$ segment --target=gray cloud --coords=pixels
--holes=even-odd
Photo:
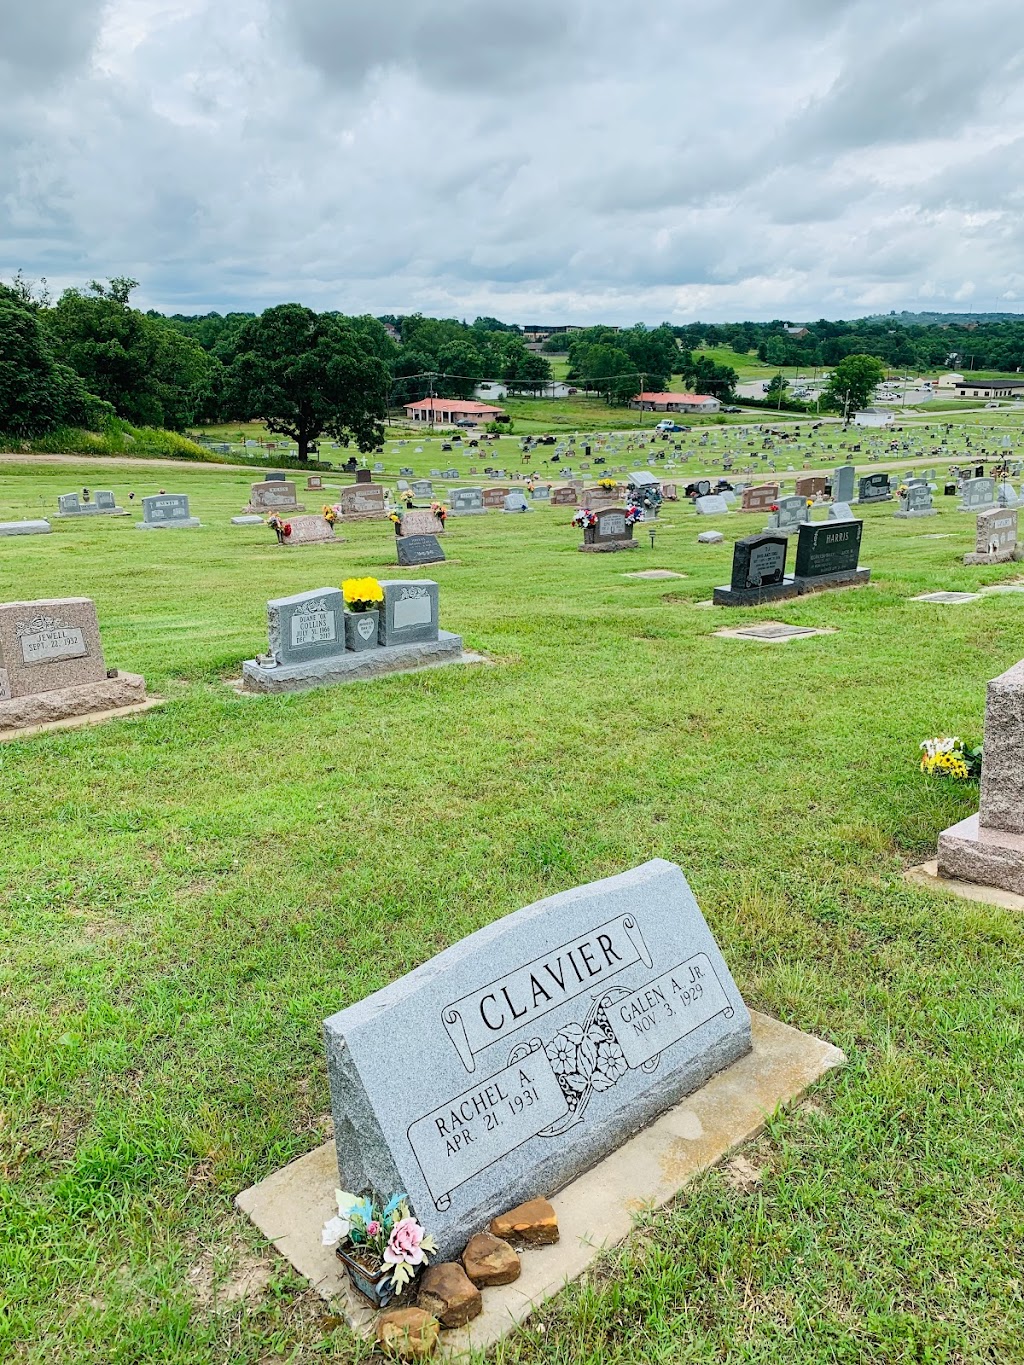
[[[18,72],[0,109],[0,274],[47,274],[57,286],[124,272],[141,279],[140,303],[172,310],[255,308],[295,297],[322,308],[610,321],[832,315],[885,308],[954,306],[973,287],[968,306],[1001,308],[1024,291],[1017,267],[1022,231],[1014,169],[1024,98],[1012,0],[977,0],[969,15],[950,0],[892,8],[877,0],[765,0],[759,6],[652,0],[329,0],[35,0],[9,25],[0,64]]]

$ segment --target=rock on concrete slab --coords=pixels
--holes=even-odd
[[[470,1280],[462,1266],[453,1262],[445,1262],[427,1267],[420,1280],[417,1305],[435,1317],[444,1328],[453,1328],[463,1326],[482,1312],[482,1299],[479,1288]]]
[[[429,1356],[436,1348],[440,1325],[430,1314],[419,1308],[386,1310],[378,1319],[376,1333],[378,1343],[386,1354],[403,1358],[413,1359]]]
[[[508,1242],[485,1231],[472,1237],[463,1252],[462,1261],[467,1275],[473,1283],[479,1287],[495,1286],[509,1284],[519,1278],[522,1268],[519,1256]]]
[[[489,1229],[494,1237],[508,1240],[514,1244],[538,1246],[556,1243],[559,1239],[557,1216],[553,1207],[546,1199],[538,1198],[527,1202],[493,1219]]]

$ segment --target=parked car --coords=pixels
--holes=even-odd
[[[738,413],[742,411],[741,407],[734,405],[727,405],[722,407],[721,411],[724,413]]]

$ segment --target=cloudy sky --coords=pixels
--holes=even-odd
[[[1024,311],[1024,223],[1021,182],[1024,31],[1019,0],[757,0],[115,0],[0,0],[0,275],[48,276],[52,288],[125,273],[142,281],[135,302],[169,311],[256,309],[289,299],[350,312],[407,312],[545,322],[848,317],[889,309]]]

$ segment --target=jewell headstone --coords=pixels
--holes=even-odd
[[[445,562],[445,554],[436,535],[417,534],[396,537],[397,561],[399,566],[405,567]]]
[[[978,512],[988,510],[996,505],[996,495],[995,480],[990,477],[978,477],[965,480],[961,487],[961,502],[957,510],[964,512]]]
[[[0,604],[0,731],[9,731],[93,713],[140,705],[146,701],[145,684],[141,676],[114,671],[109,677],[101,645],[95,604],[87,598],[64,598]]]
[[[136,524],[136,529],[149,530],[169,528],[192,528],[200,526],[199,520],[190,515],[188,495],[163,495],[144,496],[142,503],[144,521]]]
[[[352,485],[342,488],[339,499],[341,514],[345,521],[380,520],[385,516],[384,489],[382,485],[370,483]]]
[[[861,477],[859,484],[858,502],[862,504],[889,500],[892,496],[888,474],[882,473],[876,473]]]
[[[452,489],[450,495],[450,516],[482,515],[486,511],[481,490],[474,487]]]
[[[997,507],[977,515],[977,526],[976,551],[965,556],[964,564],[996,564],[1018,560],[1018,511],[1010,509]]]
[[[728,606],[746,606],[796,596],[792,578],[786,578],[785,571],[788,542],[786,535],[770,531],[738,540],[734,546],[731,581],[729,585],[715,588],[712,599],[715,605]]]
[[[582,504],[596,511],[600,509],[616,506],[620,500],[617,488],[603,488],[598,486],[584,488],[582,495]]]
[[[794,578],[798,590],[802,593],[828,588],[867,583],[870,578],[870,569],[857,567],[864,522],[858,520],[843,522],[808,523],[799,528]]]
[[[777,484],[762,484],[749,487],[743,490],[741,499],[740,512],[758,513],[769,512],[778,497],[779,489]]]
[[[904,487],[905,491],[900,498],[900,505],[894,516],[901,519],[924,517],[938,515],[933,507],[931,492],[927,484],[921,480]]]
[[[668,1108],[751,1050],[751,1019],[681,870],[661,859],[631,871],[556,895],[494,922],[382,990],[326,1020],[324,1029],[341,1187],[406,1191],[415,1214],[435,1235],[441,1260],[457,1257],[470,1231],[516,1204],[560,1189]],[[382,1047],[382,1028],[392,1045]]]

